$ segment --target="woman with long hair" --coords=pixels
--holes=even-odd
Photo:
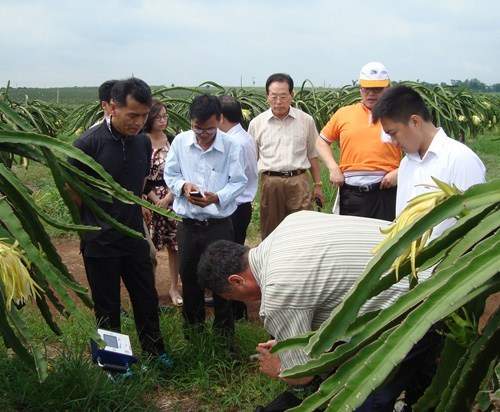
[[[167,186],[163,178],[164,167],[167,154],[170,148],[170,144],[165,133],[168,122],[167,108],[162,102],[155,100],[153,104],[146,123],[144,129],[151,141],[153,150],[152,154],[150,175],[148,176],[146,185],[150,190],[147,195],[148,200],[160,207],[170,209],[173,202],[173,195]],[[153,243],[157,250],[167,249],[168,253],[170,280],[170,287],[169,294],[173,304],[177,306],[182,305],[182,299],[179,289],[178,263],[177,252],[176,231],[177,229],[175,220],[153,213],[149,228],[151,233]]]

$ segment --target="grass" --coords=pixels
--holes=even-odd
[[[248,361],[248,356],[254,353],[256,344],[267,339],[267,334],[259,324],[247,322],[237,323],[236,337],[242,353],[236,361],[229,358],[221,349],[216,337],[208,330],[195,341],[188,342],[183,338],[181,317],[179,311],[173,308],[161,314],[161,330],[175,362],[175,368],[165,375],[146,360],[134,368],[135,376],[129,381],[116,383],[109,380],[103,372],[90,361],[88,350],[88,337],[93,329],[93,314],[86,309],[82,309],[82,316],[59,322],[63,330],[62,337],[55,336],[32,308],[26,307],[23,311],[37,342],[45,347],[49,360],[50,375],[44,383],[39,384],[35,374],[23,364],[6,348],[0,343],[0,411],[27,410],[51,411],[56,410],[74,411],[93,410],[152,410],[182,411],[186,410],[217,411],[251,411],[259,404],[266,404],[284,389],[284,384],[271,380],[259,373],[255,364]],[[69,216],[46,169],[32,162],[27,169],[16,167],[16,174],[32,189],[35,202],[52,217],[68,222]],[[500,177],[500,130],[482,135],[467,143],[479,155],[486,165],[488,180]],[[256,201],[247,238],[253,246],[259,242],[259,205]],[[134,352],[139,355],[139,348],[132,315],[122,317],[123,331],[131,336]],[[328,174],[323,167],[322,178],[326,200],[323,211],[330,212],[335,193],[328,181]],[[56,237],[69,235],[52,228],[48,228],[51,235]],[[141,369],[143,364],[149,366],[146,371]]]
[[[468,146],[477,153],[486,166],[487,172],[487,180],[491,180],[496,178],[500,178],[500,129],[495,131],[491,131],[484,134],[473,140],[467,142]]]
[[[176,365],[171,371],[166,373],[155,366],[153,362],[144,359],[133,367],[134,376],[126,381],[114,382],[90,360],[88,352],[88,337],[93,327],[93,315],[87,310],[83,310],[83,315],[61,323],[63,330],[62,337],[54,336],[32,308],[26,307],[24,312],[37,342],[45,346],[49,359],[50,374],[46,381],[39,385],[35,374],[0,344],[0,411],[26,410],[49,411],[57,410],[76,411],[160,410],[177,411],[191,410],[208,411],[240,411],[253,410],[257,404],[266,404],[284,389],[284,384],[269,379],[258,372],[256,364],[248,361],[249,355],[253,354],[257,343],[267,339],[267,335],[261,327],[249,322],[238,322],[236,330],[236,337],[241,352],[237,360],[231,359],[221,347],[218,341],[209,328],[194,341],[187,342],[183,336],[180,312],[173,308],[161,314],[161,330]],[[130,335],[135,355],[140,351],[132,317],[124,316],[122,320],[123,331]]]
[[[54,219],[66,223],[71,222],[70,214],[59,194],[51,175],[48,169],[40,164],[35,162],[29,162],[27,167],[14,166],[13,169],[21,180],[31,191],[34,202],[48,215]],[[45,225],[50,236],[55,237],[72,237],[77,234],[66,232],[49,225]]]

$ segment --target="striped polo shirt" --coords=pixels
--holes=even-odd
[[[317,329],[328,317],[363,272],[369,260],[373,257],[372,248],[384,238],[378,229],[391,222],[361,217],[327,214],[309,211],[301,211],[289,215],[260,245],[249,252],[249,262],[251,270],[261,289],[261,299],[260,316],[264,324],[265,329],[279,341]],[[408,280],[402,280],[394,286],[368,301],[362,308],[362,313],[387,307],[408,289]],[[282,370],[304,363],[309,359],[307,355],[302,349],[280,353]]]

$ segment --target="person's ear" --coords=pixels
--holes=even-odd
[[[416,128],[420,128],[422,124],[422,120],[421,117],[415,114],[414,114],[410,116],[410,125]]]
[[[240,274],[233,274],[228,277],[228,282],[231,286],[236,287],[242,286],[243,285],[245,280],[244,279]]]
[[[118,106],[114,100],[112,99],[109,104],[110,113],[114,116],[116,115],[116,113]]]

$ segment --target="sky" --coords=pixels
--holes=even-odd
[[[380,61],[385,64],[392,79],[434,82],[448,82],[452,79],[477,78],[488,84],[500,83],[500,0],[415,0],[411,1],[365,0],[334,1],[310,0],[267,1],[114,0],[45,1],[39,0],[0,0],[0,87],[10,81],[14,87],[96,86],[108,79],[136,76],[153,85],[196,85],[209,80],[228,86],[262,86],[269,75],[275,72],[288,72],[298,85],[308,78],[317,86],[340,86],[357,80],[361,66],[370,61]]]

